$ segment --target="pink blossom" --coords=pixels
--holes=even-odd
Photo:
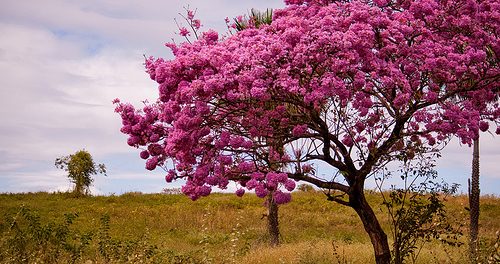
[[[398,94],[394,100],[393,103],[396,108],[400,108],[407,104],[409,102],[410,96],[410,95],[406,93],[401,93],[403,94]]]
[[[313,168],[311,164],[303,164],[301,168],[302,172],[306,174],[312,172],[313,170]]]
[[[168,183],[172,182],[174,180],[175,176],[175,172],[173,170],[169,170],[166,176],[165,177],[165,181]]]
[[[146,150],[140,152],[140,157],[143,159],[148,159],[149,157],[150,156],[148,151]]]
[[[176,44],[166,43],[175,56],[171,59],[149,57],[145,61],[145,73],[158,84],[158,99],[140,109],[114,99],[115,109],[122,121],[121,132],[127,135],[127,143],[134,148],[147,149],[148,156],[141,153],[149,170],[173,162],[175,178],[184,179],[183,193],[194,199],[210,193],[210,186],[226,187],[230,180],[238,182],[261,197],[265,197],[269,191],[292,190],[292,181],[286,173],[272,171],[276,166],[301,174],[314,174],[313,165],[319,163],[329,164],[336,169],[364,166],[368,156],[374,170],[401,152],[417,146],[424,150],[445,142],[454,135],[467,145],[478,136],[478,131],[488,131],[488,124],[499,124],[500,112],[498,105],[498,67],[493,67],[491,54],[499,54],[498,36],[492,33],[500,30],[494,10],[496,1],[486,0],[478,4],[472,0],[456,9],[456,1],[368,1],[286,0],[287,6],[274,12],[273,23],[264,27],[251,27],[221,39],[216,31],[201,32],[198,39]],[[196,31],[201,24],[193,12],[187,13],[187,22]],[[180,35],[187,37],[191,33],[184,27]],[[277,142],[283,142],[283,146],[272,146]]]
[[[250,140],[245,140],[247,141],[243,141],[243,144],[242,142],[241,147],[246,149],[248,150],[252,149],[252,148],[254,145],[252,141]]]
[[[148,148],[149,153],[153,156],[157,156],[163,154],[164,151],[162,146],[158,144],[154,143],[149,145]]]
[[[189,35],[190,35],[190,33],[188,29],[184,27],[182,27],[179,29],[179,33],[181,36],[185,36],[185,37]]]
[[[290,193],[286,193],[279,191],[275,191],[273,194],[274,202],[275,200],[276,204],[283,204],[287,203],[291,201],[291,195]]]
[[[373,103],[370,97],[367,97],[363,99],[362,104],[363,107],[369,109],[367,108],[371,108],[373,105]]]
[[[296,137],[299,137],[305,134],[307,130],[307,125],[298,125],[294,127],[292,131],[292,135]]]
[[[230,139],[229,143],[232,147],[236,149],[242,147],[242,146],[244,142],[244,138],[240,136],[235,136]]]
[[[294,180],[287,180],[284,185],[286,190],[291,191],[293,191],[295,189],[296,185],[296,184]]]
[[[191,20],[194,18],[195,14],[193,10],[187,10],[187,17],[190,21]]]
[[[219,184],[219,178],[218,178],[214,176],[208,176],[205,180],[206,183],[210,185],[215,186]]]
[[[265,179],[265,174],[261,172],[253,172],[251,175],[252,179],[254,179],[258,181],[261,181]]]
[[[268,195],[269,191],[262,185],[257,185],[255,188],[255,192],[257,196],[257,197],[262,198],[266,197]]]
[[[305,0],[285,0],[285,3],[288,5],[299,5],[305,3],[303,2],[308,2]]]
[[[355,124],[356,130],[359,134],[360,133],[365,130],[365,126],[366,127],[364,123],[362,122],[358,122],[360,121],[356,122],[356,126]]]
[[[149,139],[150,139],[150,141],[155,143],[159,141],[160,140],[160,136],[158,134],[155,134],[151,135]]]
[[[374,2],[377,6],[381,7],[387,5],[389,1],[390,0],[374,0]]]
[[[260,184],[256,181],[258,180],[253,179],[249,180],[246,184],[245,187],[250,190],[254,189],[257,185],[258,185]]]
[[[436,144],[436,139],[434,137],[430,136],[427,137],[428,143],[431,147],[432,146]]]
[[[200,186],[196,187],[196,193],[200,195],[201,196],[208,196],[211,192],[211,187],[204,185],[202,186]]]
[[[228,184],[229,184],[229,180],[228,179],[224,177],[220,177],[219,179],[218,186],[221,189],[226,189]]]
[[[196,19],[192,21],[192,25],[196,30],[200,29],[201,25],[201,21],[197,19]]]
[[[348,134],[344,134],[343,139],[342,137],[342,142],[345,146],[350,147],[352,147],[354,142],[353,141],[350,135]]]
[[[127,141],[128,145],[133,146],[137,145],[140,141],[140,138],[136,136],[132,136],[130,137],[129,137]]]
[[[242,172],[251,172],[254,168],[254,164],[250,162],[242,162],[238,164],[238,169]]]
[[[158,159],[157,157],[153,157],[149,159],[148,159],[146,163],[146,169],[149,170],[154,170],[158,164]]]
[[[216,44],[219,38],[219,34],[215,31],[214,30],[210,30],[206,32],[203,32],[202,35],[202,39],[206,41],[207,45],[212,45]]]
[[[278,188],[278,182],[276,180],[272,179],[273,180],[267,180],[266,185],[267,189],[271,191],[273,190],[277,190]]]
[[[269,182],[281,183],[285,183],[287,181],[288,177],[286,173],[268,172],[266,175],[266,180]]]
[[[432,91],[429,91],[426,96],[426,99],[431,102],[435,102],[437,100],[438,96],[438,94]]]
[[[489,126],[488,122],[484,121],[480,121],[479,124],[479,129],[484,132],[488,130]]]
[[[245,190],[241,188],[236,191],[236,194],[238,197],[242,197],[244,195],[245,191]]]
[[[233,161],[232,157],[228,155],[222,155],[218,157],[218,160],[223,164],[228,165],[232,163]]]

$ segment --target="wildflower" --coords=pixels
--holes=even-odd
[[[182,26],[179,30],[179,33],[180,35],[185,37],[190,35],[190,33],[187,28],[183,27]]]

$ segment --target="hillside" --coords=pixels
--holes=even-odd
[[[100,196],[75,198],[63,193],[0,194],[1,263],[16,263],[15,256],[9,255],[17,249],[37,256],[56,255],[51,261],[62,263],[71,263],[71,251],[76,263],[120,263],[124,262],[193,263],[372,263],[372,247],[354,211],[326,200],[321,192],[293,192],[293,202],[280,207],[280,225],[283,244],[275,249],[266,245],[266,210],[261,199],[248,194],[241,198],[231,194],[215,194],[194,202],[182,195],[128,193],[120,196]],[[500,199],[495,197],[482,197],[481,206],[480,232],[483,248],[491,251],[495,238],[495,232],[500,229]],[[466,263],[466,246],[456,247],[443,245],[439,242],[433,241],[424,244],[417,263]],[[465,208],[467,198],[462,195],[447,198],[446,204],[448,215],[452,224],[466,234],[467,212]],[[388,218],[379,195],[372,193],[368,196],[389,237],[391,232],[387,222]],[[34,247],[29,241],[41,241],[44,236],[53,242]],[[459,241],[466,242],[466,235],[459,237]]]

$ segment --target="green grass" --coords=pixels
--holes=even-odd
[[[327,201],[325,196],[319,192],[295,192],[291,203],[280,206],[280,226],[283,244],[275,249],[267,246],[264,200],[248,194],[240,199],[233,194],[215,194],[194,202],[182,195],[149,194],[131,193],[118,196],[101,196],[74,198],[64,193],[54,193],[0,194],[0,227],[1,235],[0,246],[4,246],[9,236],[9,221],[19,213],[22,206],[39,216],[41,223],[64,223],[64,213],[74,213],[78,215],[69,230],[77,234],[94,233],[94,238],[77,263],[100,263],[113,262],[105,259],[99,253],[98,234],[102,235],[102,217],[109,214],[109,238],[123,250],[125,243],[136,243],[132,255],[142,253],[150,246],[156,246],[157,263],[331,263],[371,263],[373,258],[371,245],[358,217],[352,209]],[[495,232],[500,229],[500,199],[496,197],[482,197],[481,204],[480,234],[484,248],[490,248],[496,237]],[[465,263],[467,259],[466,246],[458,247],[444,246],[437,242],[427,242],[424,246],[418,263]],[[465,233],[468,220],[465,208],[468,200],[465,196],[449,197],[446,203],[450,219]],[[376,194],[368,194],[368,198],[389,236],[390,232],[386,214],[382,209],[380,197]],[[66,264],[67,260],[62,256],[59,261]],[[460,240],[466,242],[466,234]],[[128,262],[137,261],[129,257]],[[125,259],[116,262],[127,262]],[[154,262],[152,258],[146,261]]]

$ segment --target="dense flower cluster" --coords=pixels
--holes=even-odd
[[[288,7],[276,11],[271,25],[246,29],[222,40],[214,30],[203,33],[192,43],[168,44],[176,58],[172,60],[150,58],[146,60],[146,70],[150,77],[159,84],[159,100],[138,110],[128,103],[115,102],[123,121],[122,132],[128,135],[129,146],[144,148],[139,157],[146,159],[146,168],[151,170],[164,165],[166,160],[173,160],[174,168],[167,173],[166,181],[182,178],[188,180],[181,190],[193,199],[210,194],[212,185],[224,188],[233,180],[262,198],[272,191],[277,204],[290,201],[289,191],[295,188],[295,180],[306,180],[318,185],[318,181],[313,180],[311,162],[321,160],[343,172],[349,185],[349,175],[367,176],[375,167],[400,155],[412,156],[413,152],[445,142],[452,135],[458,136],[464,144],[468,144],[493,123],[498,127],[500,114],[498,99],[500,71],[498,67],[500,24],[500,4],[494,0],[477,1],[469,0],[442,1],[434,0],[392,1],[388,0],[366,1],[287,0]],[[237,195],[244,195],[244,189],[238,189]],[[334,189],[341,185],[327,185]],[[334,179],[320,181],[326,184]]]

